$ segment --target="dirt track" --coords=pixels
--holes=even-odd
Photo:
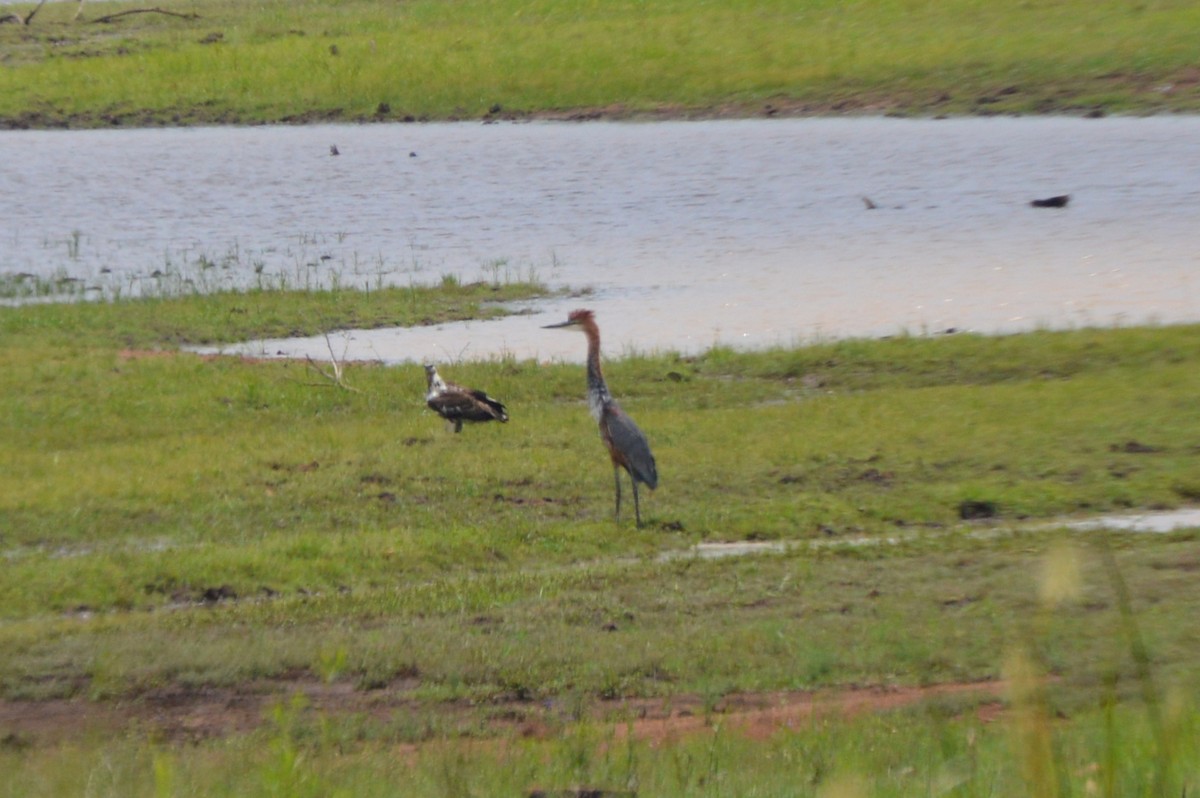
[[[264,724],[272,708],[299,694],[305,698],[305,714],[362,715],[383,721],[418,709],[427,714],[431,707],[414,702],[403,687],[361,692],[349,684],[327,685],[315,680],[248,684],[240,688],[162,689],[128,701],[89,701],[84,699],[0,702],[0,743],[21,746],[46,745],[95,734],[106,735],[134,731],[170,741],[194,741],[253,731]],[[944,696],[977,696],[975,712],[982,721],[993,720],[1002,710],[1003,681],[987,681],[900,688],[872,687],[812,692],[780,692],[728,695],[712,705],[697,695],[676,696],[669,699],[629,699],[601,702],[591,707],[592,720],[614,723],[614,734],[660,743],[711,731],[717,726],[760,739],[821,714],[848,716],[892,710]],[[481,706],[464,703],[439,704],[436,710],[450,722],[488,716],[489,731],[496,737],[548,738],[559,734],[567,713],[552,701],[515,700]]]

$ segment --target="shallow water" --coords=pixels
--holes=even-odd
[[[1066,524],[1067,528],[1084,531],[1099,530],[1164,533],[1187,529],[1200,529],[1200,508],[1185,508],[1179,510],[1102,516],[1098,518],[1071,522]]]
[[[304,286],[433,283],[450,274],[462,280],[529,277],[593,291],[585,297],[532,304],[533,316],[405,331],[348,332],[331,339],[339,356],[395,362],[500,356],[579,360],[582,340],[539,328],[581,304],[596,309],[609,354],[661,348],[695,352],[716,343],[750,348],[819,338],[965,330],[986,332],[1200,319],[1200,299],[1193,276],[1200,259],[1195,209],[1200,201],[1200,117],[1087,119],[1062,118],[921,120],[834,119],[624,123],[443,124],[24,132],[0,132],[0,168],[0,274],[76,279],[93,294],[196,290],[257,284]],[[227,351],[328,358],[328,343],[315,340],[253,342]],[[1033,209],[1030,199],[1070,193],[1066,209]]]
[[[974,534],[978,536],[993,537],[1019,531],[1038,531],[1064,528],[1081,532],[1100,531],[1146,533],[1164,533],[1200,528],[1200,508],[1183,508],[1182,509],[1134,514],[1110,514],[1082,520],[1067,519],[1006,527],[991,527]],[[658,560],[665,561],[694,558],[703,560],[732,558],[758,555],[783,554],[798,548],[833,548],[893,545],[929,537],[910,535],[902,537],[861,537],[835,538],[813,541],[755,541],[701,542],[685,550],[664,552]]]

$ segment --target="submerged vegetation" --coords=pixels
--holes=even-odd
[[[725,0],[718,3],[556,0],[417,0],[390,4],[374,0],[237,2],[233,0],[189,0],[159,13],[125,13],[148,6],[125,1],[88,3],[78,19],[76,4],[50,3],[28,25],[0,23],[0,121],[14,127],[494,118],[549,114],[571,118],[657,114],[916,113],[1108,113],[1198,110],[1200,46],[1191,32],[1200,28],[1200,9],[1189,1],[1130,3],[1123,0],[1066,0],[1050,3],[982,3],[972,0],[917,4],[901,0],[846,3]],[[18,3],[12,11],[23,19],[35,6]]]
[[[1146,536],[1065,531],[1062,517],[1195,504],[1200,498],[1200,326],[842,341],[774,351],[632,356],[608,363],[608,379],[653,442],[664,481],[642,507],[646,530],[612,523],[611,471],[586,413],[580,366],[509,359],[448,364],[446,374],[504,400],[511,423],[449,433],[424,404],[421,366],[341,363],[348,392],[299,362],[202,358],[177,351],[180,344],[372,323],[410,324],[477,314],[479,299],[536,294],[533,286],[456,286],[373,293],[253,293],[0,308],[0,455],[7,464],[0,486],[0,751],[9,793],[118,795],[513,794],[591,786],[646,795],[1191,794],[1200,784],[1196,714],[1197,533]],[[877,711],[849,719],[830,709],[788,710],[801,695],[867,687],[854,701]],[[699,559],[690,547],[712,541],[788,541],[793,547],[749,558]],[[59,720],[85,701],[93,724]]]

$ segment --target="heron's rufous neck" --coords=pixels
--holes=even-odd
[[[603,413],[604,407],[612,401],[601,369],[600,356],[600,339],[598,327],[592,319],[588,318],[582,324],[582,330],[586,335],[588,344],[587,367],[587,375],[589,410],[598,422]]]

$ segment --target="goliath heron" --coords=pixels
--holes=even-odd
[[[658,485],[658,478],[655,460],[644,434],[610,394],[601,370],[599,330],[591,310],[581,309],[570,313],[567,321],[558,324],[546,325],[546,329],[571,329],[583,332],[588,341],[587,370],[588,401],[591,414],[598,424],[601,438],[608,450],[613,464],[616,493],[616,519],[620,520],[621,491],[620,468],[624,468],[630,477],[635,501],[636,526],[641,527],[638,482],[645,483],[652,491]]]
[[[453,426],[455,434],[461,432],[463,421],[482,422],[494,420],[507,423],[508,417],[505,406],[482,391],[469,389],[462,386],[444,381],[438,373],[435,365],[428,364],[424,366],[426,372],[428,389],[425,397],[427,405]]]

